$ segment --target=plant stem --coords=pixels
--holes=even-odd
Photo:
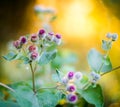
[[[14,90],[8,86],[2,83],[0,83],[0,85],[8,89],[13,92],[15,92],[15,90]]]
[[[36,93],[35,85],[35,81],[34,70],[32,66],[32,62],[29,63],[31,69],[32,75],[32,82],[33,88],[33,92]]]
[[[46,87],[40,88],[37,90],[36,91],[36,92],[43,89],[57,89],[58,86],[53,86],[55,87]]]
[[[102,76],[106,74],[111,72],[112,71],[116,71],[114,70],[120,69],[120,66],[118,66],[109,71],[102,74],[100,75]]]

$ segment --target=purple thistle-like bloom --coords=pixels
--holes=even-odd
[[[13,42],[13,46],[18,49],[22,48],[21,47],[21,43],[20,40],[17,40]]]
[[[72,84],[67,86],[67,91],[71,92],[75,92],[76,90],[76,89],[75,85]]]
[[[46,34],[46,31],[44,29],[40,29],[38,33],[39,38],[45,38]]]
[[[74,75],[74,72],[68,72],[67,76],[69,80],[70,79],[73,79]]]
[[[35,51],[31,53],[30,57],[33,61],[34,60],[38,59],[39,55],[37,51],[36,53]]]
[[[59,34],[57,34],[55,35],[57,39],[61,39],[61,35]]]
[[[31,41],[34,42],[35,42],[39,39],[37,35],[36,34],[32,34],[31,37]]]
[[[76,103],[78,99],[77,95],[73,94],[68,94],[66,98],[67,98],[67,100],[71,103]]]
[[[27,42],[27,38],[25,36],[21,36],[20,39],[21,44],[25,44]]]
[[[30,51],[28,52],[33,52],[38,50],[37,46],[33,45],[30,45],[28,49]]]

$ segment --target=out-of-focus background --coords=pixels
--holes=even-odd
[[[85,71],[89,70],[89,68],[87,62],[87,54],[90,49],[94,47],[95,48],[102,52],[101,45],[101,40],[105,38],[106,33],[110,32],[113,33],[118,33],[119,36],[120,34],[120,0],[1,0],[0,3],[0,56],[1,56],[6,53],[7,53],[11,41],[18,39],[21,35],[30,34],[37,32],[39,29],[43,27],[43,20],[41,20],[35,12],[34,10],[34,6],[37,5],[41,5],[45,7],[55,8],[55,15],[57,16],[55,20],[51,22],[49,22],[49,25],[52,26],[52,30],[61,34],[62,34],[63,45],[61,46],[61,50],[66,53],[70,51],[78,56],[78,59],[77,63],[73,64],[76,69],[81,71]],[[108,74],[107,74],[101,78],[102,79],[98,82],[102,85],[103,91],[105,98],[105,107],[115,107],[120,106],[120,70],[117,70],[113,72]],[[20,69],[19,71],[19,64],[16,68],[17,62],[13,62],[11,63],[6,61],[1,58],[0,59],[0,81],[4,83],[10,83],[21,80],[24,80],[30,76],[29,72],[29,68],[25,69]],[[113,64],[113,68],[120,65],[120,39],[119,39],[114,43],[110,53],[111,60]],[[44,24],[46,24],[45,21]]]

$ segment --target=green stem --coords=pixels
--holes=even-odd
[[[102,74],[100,75],[102,76],[106,74],[116,70],[119,69],[120,69],[120,66],[118,66],[109,71]]]
[[[0,85],[8,89],[13,92],[15,92],[15,90],[14,90],[8,86],[2,83],[0,83]]]
[[[58,86],[53,86],[55,87],[46,87],[40,88],[37,90],[36,91],[36,92],[43,89],[57,89]]]
[[[32,66],[32,62],[29,63],[31,64],[29,64],[31,69],[32,75],[32,82],[33,88],[33,92],[36,93],[35,84],[35,77],[34,72],[35,72]]]
[[[100,67],[97,72],[100,73],[101,70],[104,65],[104,61],[103,61]],[[110,50],[107,50],[107,51],[104,57],[105,57],[105,59],[108,57],[109,53]],[[112,44],[112,41],[111,42]]]

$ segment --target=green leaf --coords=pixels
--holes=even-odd
[[[55,93],[57,94],[47,91],[41,93],[37,93],[37,97],[39,102],[40,107],[55,107],[58,103],[60,99],[61,98],[59,94],[61,93]]]
[[[20,107],[17,103],[10,101],[12,102],[8,101],[0,101],[0,107]]]
[[[78,90],[78,92],[88,103],[93,104],[97,107],[103,107],[104,103],[103,99],[102,90],[100,86],[101,85],[96,85],[96,87],[89,86],[86,90]]]
[[[100,69],[101,72],[108,72],[108,71],[112,70],[112,65],[109,58],[106,58],[106,59],[104,57],[103,55],[100,54],[97,50],[93,49],[90,50],[90,52],[88,53],[88,63],[93,71],[97,72]],[[105,63],[105,60],[107,60],[107,64]],[[109,63],[108,63],[109,62]],[[100,69],[101,68],[101,69]]]
[[[36,96],[33,92],[32,89],[27,83],[23,82],[20,82],[13,84],[12,87],[15,91],[16,92],[9,92],[16,98],[18,105],[19,103],[20,107],[40,107],[38,101],[37,97]]]
[[[14,60],[16,58],[17,54],[13,52],[9,52],[7,55],[3,56],[3,58],[9,61]]]
[[[43,52],[40,58],[38,63],[41,65],[47,64],[48,63],[56,57],[56,55],[57,51],[55,50],[53,51],[46,52],[48,51]]]
[[[102,49],[106,51],[110,49],[111,49],[112,43],[109,41],[102,40]]]

